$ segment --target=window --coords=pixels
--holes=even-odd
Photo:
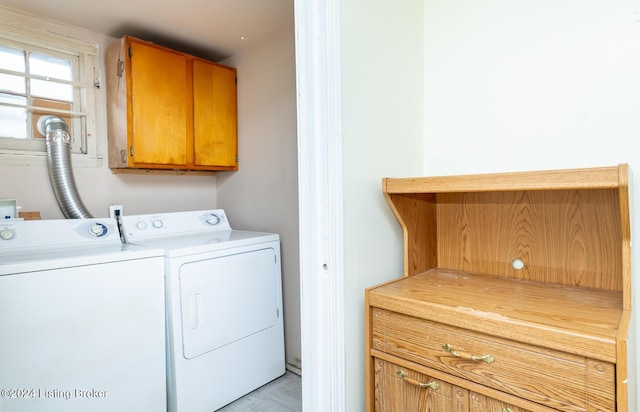
[[[72,140],[72,156],[80,160],[87,160],[95,166],[100,159],[94,135],[95,88],[100,85],[97,76],[98,50],[97,45],[40,29],[33,21],[29,20],[30,25],[4,16],[4,11],[0,10],[0,97],[0,162],[18,164],[42,162],[47,157],[44,136],[38,132],[37,123],[42,116],[55,115],[64,119],[68,124]]]

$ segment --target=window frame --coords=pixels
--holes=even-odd
[[[77,56],[79,69],[78,77],[82,90],[79,97],[83,102],[86,116],[85,126],[76,137],[81,139],[82,153],[72,153],[72,159],[74,166],[88,167],[102,167],[102,157],[96,137],[97,99],[96,89],[100,87],[99,52],[98,43],[82,40],[42,28],[38,24],[38,19],[24,17],[18,14],[11,15],[6,9],[0,7],[0,45],[15,48],[24,45],[35,48],[40,53],[49,53],[54,57],[59,53],[66,55]],[[44,148],[44,141],[40,144],[35,143],[36,150],[32,138],[22,141],[16,141],[12,148],[0,148],[0,164],[7,165],[41,165],[46,164],[46,152]],[[42,26],[51,27],[51,22],[42,20]]]

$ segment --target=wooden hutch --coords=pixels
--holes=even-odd
[[[634,390],[628,352],[634,350],[630,334],[631,310],[631,256],[628,166],[623,164],[615,167],[457,176],[383,179],[383,191],[404,232],[404,277],[366,290],[366,342],[367,410],[371,412],[458,411],[522,412],[527,411],[632,411],[627,395]]]

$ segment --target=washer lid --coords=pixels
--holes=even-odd
[[[163,256],[163,249],[146,248],[132,245],[125,245],[121,244],[111,244],[68,248],[70,247],[30,248],[8,251],[0,251],[0,276],[22,273],[71,267],[97,265],[123,261],[136,260]]]

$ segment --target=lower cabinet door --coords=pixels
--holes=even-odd
[[[404,367],[376,358],[374,363],[375,369],[375,412],[530,412],[529,410],[477,393]]]
[[[469,412],[469,391],[451,384],[380,359],[375,359],[375,412]]]
[[[470,408],[470,412],[528,412],[530,411],[486,396],[473,392],[469,392]]]

